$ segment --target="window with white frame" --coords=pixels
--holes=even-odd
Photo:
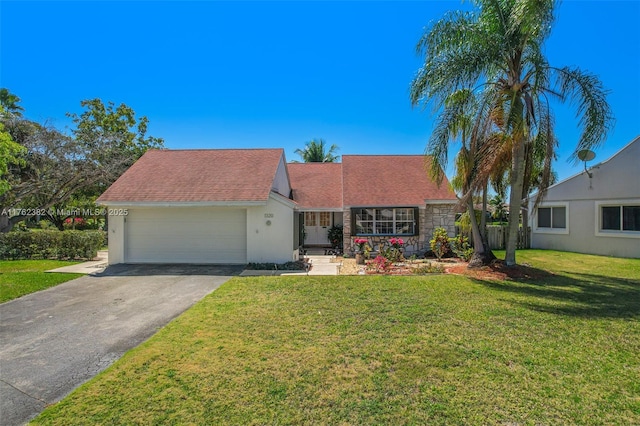
[[[597,222],[596,231],[596,235],[607,236],[621,236],[640,237],[640,201],[635,202],[629,201],[604,201],[600,202],[596,202],[596,216]]]
[[[566,203],[555,205],[540,205],[537,209],[534,228],[536,232],[545,233],[545,232],[552,233],[568,233],[568,207]]]
[[[352,216],[354,235],[417,235],[416,222],[418,215],[417,208],[356,208],[352,209]]]

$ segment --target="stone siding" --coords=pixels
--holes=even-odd
[[[404,251],[405,255],[409,256],[417,252],[422,252],[429,249],[429,242],[433,236],[433,232],[436,227],[443,227],[451,237],[455,236],[455,204],[432,204],[422,208],[418,209],[419,213],[418,222],[419,235],[411,236],[398,236],[404,240]],[[354,255],[356,246],[353,241],[356,237],[351,235],[351,210],[346,208],[343,212],[344,224],[343,222],[344,249],[344,253],[350,255]],[[388,240],[394,236],[369,236],[361,238],[366,238],[374,251],[378,251],[380,246],[388,245]]]

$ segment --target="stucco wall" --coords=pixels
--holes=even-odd
[[[294,260],[295,255],[293,247],[294,235],[294,212],[293,207],[271,196],[266,205],[247,208],[247,262],[256,263],[269,262],[282,263]]]
[[[108,215],[108,264],[112,265],[124,262],[124,230],[125,226],[124,222],[125,216],[123,215]]]
[[[640,139],[636,139],[613,157],[589,169],[591,178],[584,172],[558,183],[547,190],[541,206],[563,205],[567,207],[567,229],[563,232],[552,233],[537,229],[537,209],[533,208],[534,199],[529,200],[529,221],[532,231],[531,248],[555,249],[559,250],[619,257],[640,257],[640,234],[633,235],[624,233],[605,235],[599,232],[599,211],[598,202],[610,202],[614,204],[621,200],[626,204],[640,204]]]

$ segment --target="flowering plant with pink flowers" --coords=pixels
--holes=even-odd
[[[363,251],[366,244],[367,244],[368,240],[363,238],[356,238],[355,237],[354,242],[358,247],[358,249],[361,253]]]
[[[399,249],[403,246],[404,242],[402,238],[394,238],[396,237],[389,239],[389,242],[393,248],[398,249]]]

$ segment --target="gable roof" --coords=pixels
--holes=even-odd
[[[289,163],[287,165],[292,186],[294,199],[299,206],[304,209],[342,209],[342,163]]]
[[[445,175],[439,187],[428,175],[428,168],[432,166],[430,158],[422,155],[343,155],[343,206],[420,206],[429,200],[436,201],[457,201],[457,197],[451,188]]]
[[[266,202],[271,191],[278,167],[284,156],[284,149],[222,149],[218,150],[149,150],[98,198],[98,203],[121,202],[161,203],[210,202]]]

